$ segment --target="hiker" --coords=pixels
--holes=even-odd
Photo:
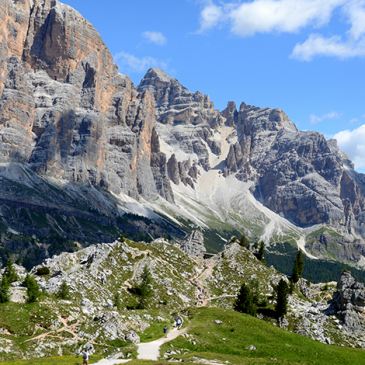
[[[178,318],[176,322],[177,329],[179,330],[181,328],[182,322],[180,318]]]
[[[167,327],[165,324],[164,331],[164,337],[167,338]]]
[[[88,350],[86,350],[82,352],[83,358],[83,365],[87,365],[89,364],[88,359],[89,361],[89,355]]]

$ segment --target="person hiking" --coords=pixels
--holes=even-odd
[[[181,328],[182,322],[180,318],[178,318],[176,322],[177,329],[179,330]]]
[[[89,364],[88,360],[89,362],[89,355],[88,350],[86,350],[82,352],[83,358],[83,365],[87,365]]]
[[[165,324],[164,331],[164,337],[167,338],[167,327]]]

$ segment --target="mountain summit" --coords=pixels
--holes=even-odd
[[[245,234],[254,240],[264,240],[268,245],[283,241],[300,247],[309,255],[364,264],[365,214],[365,175],[357,173],[348,157],[339,150],[335,140],[327,141],[321,133],[299,131],[282,110],[251,106],[241,103],[239,110],[232,101],[223,112],[215,109],[210,97],[199,92],[193,93],[159,68],[150,69],[136,89],[128,76],[119,73],[110,52],[93,26],[72,8],[53,0],[0,0],[0,60],[0,176],[1,228],[6,240],[27,242],[38,247],[52,235],[87,244],[96,239],[111,241],[133,223],[127,219],[121,223],[127,212],[149,218],[149,222],[140,222],[132,229],[135,234],[143,233],[148,237],[156,237],[165,231],[177,239],[198,226],[202,229],[208,250],[217,252],[231,235]],[[90,221],[99,224],[98,228],[87,226]],[[93,239],[86,233],[94,229]]]

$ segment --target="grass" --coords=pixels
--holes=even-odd
[[[166,350],[179,349],[190,350],[184,355],[173,355],[174,358],[182,359],[187,362],[191,361],[194,357],[198,357],[213,360],[228,361],[234,364],[274,363],[279,364],[314,364],[319,365],[324,364],[359,365],[365,363],[365,351],[356,349],[327,345],[320,343],[282,329],[255,318],[229,310],[214,308],[194,308],[189,310],[190,314],[190,324],[188,334],[192,335],[193,339],[180,337],[172,341],[173,349],[169,343],[164,344],[160,354],[164,354]],[[258,350],[252,351],[245,349],[252,345]],[[214,320],[222,320],[223,324],[216,324]]]
[[[16,360],[4,361],[0,363],[3,365],[8,365],[6,364],[17,365],[73,365],[81,365],[83,362],[82,356],[77,356],[73,355],[71,356],[53,357],[36,359],[32,360]],[[90,357],[89,364],[93,364],[103,358],[97,355],[91,355]]]

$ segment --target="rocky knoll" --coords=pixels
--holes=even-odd
[[[24,0],[18,1],[0,0],[0,116],[0,156],[3,163],[14,161],[26,163],[33,170],[58,176],[72,182],[85,182],[106,188],[116,193],[123,192],[135,198],[142,196],[149,199],[159,194],[169,201],[173,200],[166,169],[165,157],[158,149],[158,137],[154,131],[154,100],[148,92],[138,93],[127,75],[120,75],[110,52],[93,26],[72,8],[54,0]]]

